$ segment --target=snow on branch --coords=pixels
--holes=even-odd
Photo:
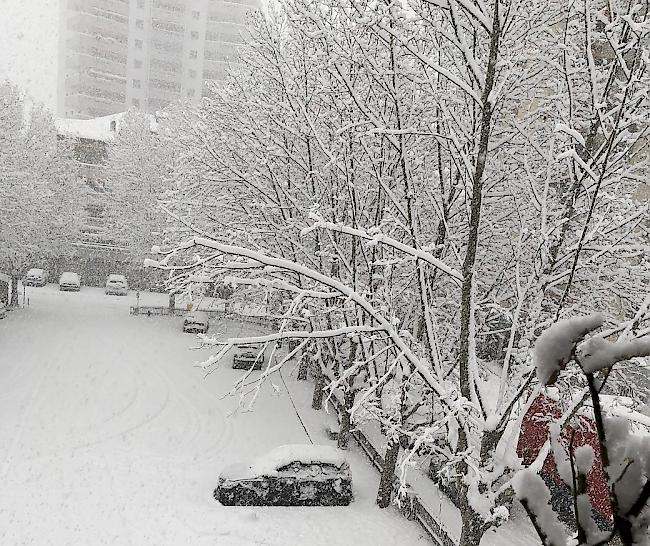
[[[550,493],[545,483],[541,477],[529,469],[525,469],[518,472],[511,482],[516,495],[526,510],[539,536],[545,546],[565,546],[568,538],[565,534],[564,529],[557,516],[550,505]]]
[[[446,264],[426,251],[412,247],[390,237],[378,231],[371,233],[367,231],[325,221],[315,213],[310,213],[309,218],[314,220],[314,224],[309,227],[302,230],[301,235],[304,235],[315,229],[319,228],[337,232],[358,237],[369,241],[369,244],[374,244],[381,243],[426,262],[438,269],[449,275],[457,281],[462,282],[463,278],[461,273]]]
[[[581,347],[579,362],[583,370],[587,373],[592,373],[601,369],[609,368],[618,362],[638,357],[650,356],[650,336],[631,340],[620,340],[613,342],[600,338],[592,338],[585,342]]]
[[[321,338],[319,339],[348,335],[377,332],[383,330],[380,328],[361,325],[356,326],[347,326],[336,329],[308,331],[293,331],[289,330],[272,334],[257,336],[238,338],[231,338],[224,341],[218,341],[214,339],[205,338],[204,342],[214,345],[229,345],[258,344],[287,339],[300,339],[305,338],[312,339]]]
[[[301,275],[334,290],[352,302],[374,319],[376,325],[373,330],[384,331],[393,343],[441,400],[445,404],[448,396],[447,389],[436,379],[427,363],[418,358],[409,345],[408,341],[401,336],[390,319],[386,317],[365,298],[350,287],[335,279],[305,266],[286,259],[268,256],[260,252],[242,247],[226,244],[204,237],[196,237],[190,241],[183,243],[179,248],[186,249],[193,245],[205,247],[214,250],[223,254],[241,256],[257,261],[267,266],[278,268]],[[290,333],[295,337],[296,332]],[[310,332],[309,336],[317,333]],[[241,339],[238,343],[245,343]]]
[[[534,361],[539,381],[545,385],[553,384],[557,378],[558,373],[565,368],[570,359],[575,359],[580,365],[585,373],[590,374],[599,370],[612,367],[618,362],[638,357],[650,356],[650,336],[629,340],[608,341],[599,336],[594,336],[581,344],[578,353],[575,346],[582,341],[586,334],[602,326],[604,321],[603,316],[599,313],[581,317],[575,317],[559,321],[542,333],[537,340],[534,350]]]
[[[582,340],[586,334],[602,326],[604,319],[602,314],[597,313],[586,316],[572,318],[558,321],[542,333],[536,341],[534,349],[534,361],[539,381],[546,386],[555,383],[560,370],[564,369],[575,353],[576,344]]]
[[[285,281],[278,279],[267,279],[261,278],[249,279],[231,276],[227,276],[223,279],[223,283],[237,285],[246,285],[250,286],[271,288],[293,292],[303,296],[320,299],[332,299],[340,296],[340,294],[333,292],[326,292],[307,289],[303,289]]]

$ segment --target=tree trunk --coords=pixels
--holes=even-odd
[[[381,508],[386,508],[390,505],[395,477],[395,469],[397,462],[400,446],[399,439],[393,436],[389,441],[385,454],[380,483],[376,501],[377,505]]]
[[[19,303],[18,298],[18,285],[19,277],[16,275],[11,275],[11,282],[12,286],[9,307],[17,307]]]
[[[319,410],[322,408],[322,404],[324,392],[325,382],[325,376],[319,366],[317,366],[317,376],[314,388],[313,396],[312,401],[312,408],[315,410]]]
[[[353,408],[356,392],[350,388],[345,391],[344,400],[344,408],[340,418],[340,427],[338,439],[338,448],[343,449],[347,449],[351,427],[351,417],[350,410]]]
[[[298,370],[297,378],[299,381],[303,381],[307,379],[307,374],[309,367],[309,354],[304,351],[300,357],[301,358]]]
[[[462,528],[459,546],[479,546],[483,535],[485,531],[485,527],[480,517],[472,510],[468,508],[468,510],[462,512]]]

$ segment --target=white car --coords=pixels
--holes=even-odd
[[[40,287],[44,286],[47,282],[47,273],[42,269],[37,268],[33,268],[28,271],[23,280],[23,286],[35,286]]]
[[[124,275],[110,274],[107,279],[105,290],[105,294],[110,295],[121,295],[126,296],[128,293],[128,283],[126,278]]]
[[[59,281],[59,287],[60,291],[80,291],[80,286],[81,284],[80,277],[77,273],[71,272],[65,272],[61,274]]]

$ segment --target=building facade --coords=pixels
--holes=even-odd
[[[196,103],[204,93],[204,83],[209,80],[224,80],[228,63],[235,63],[245,27],[246,14],[260,5],[257,0],[61,0],[59,44],[58,117],[84,119],[106,116],[134,108],[153,112],[178,99]]]

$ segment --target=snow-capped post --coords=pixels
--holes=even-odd
[[[604,318],[601,313],[561,320],[552,325],[539,336],[534,348],[534,361],[539,381],[545,385],[552,385],[571,361],[576,363],[584,375],[589,391],[597,433],[600,458],[608,486],[613,518],[612,528],[607,532],[600,531],[592,519],[589,499],[586,494],[586,476],[594,461],[593,449],[588,444],[573,451],[573,439],[569,453],[574,512],[579,544],[606,544],[616,536],[624,546],[636,545],[650,531],[650,519],[639,517],[650,501],[650,437],[637,437],[629,432],[629,423],[624,420],[615,421],[605,417],[601,404],[600,395],[613,367],[620,362],[650,356],[650,336],[612,341],[593,333],[604,325]],[[569,538],[557,521],[557,517],[548,503],[550,496],[544,481],[530,470],[521,470],[513,483],[515,492],[528,514],[544,544],[558,546],[566,543]]]

